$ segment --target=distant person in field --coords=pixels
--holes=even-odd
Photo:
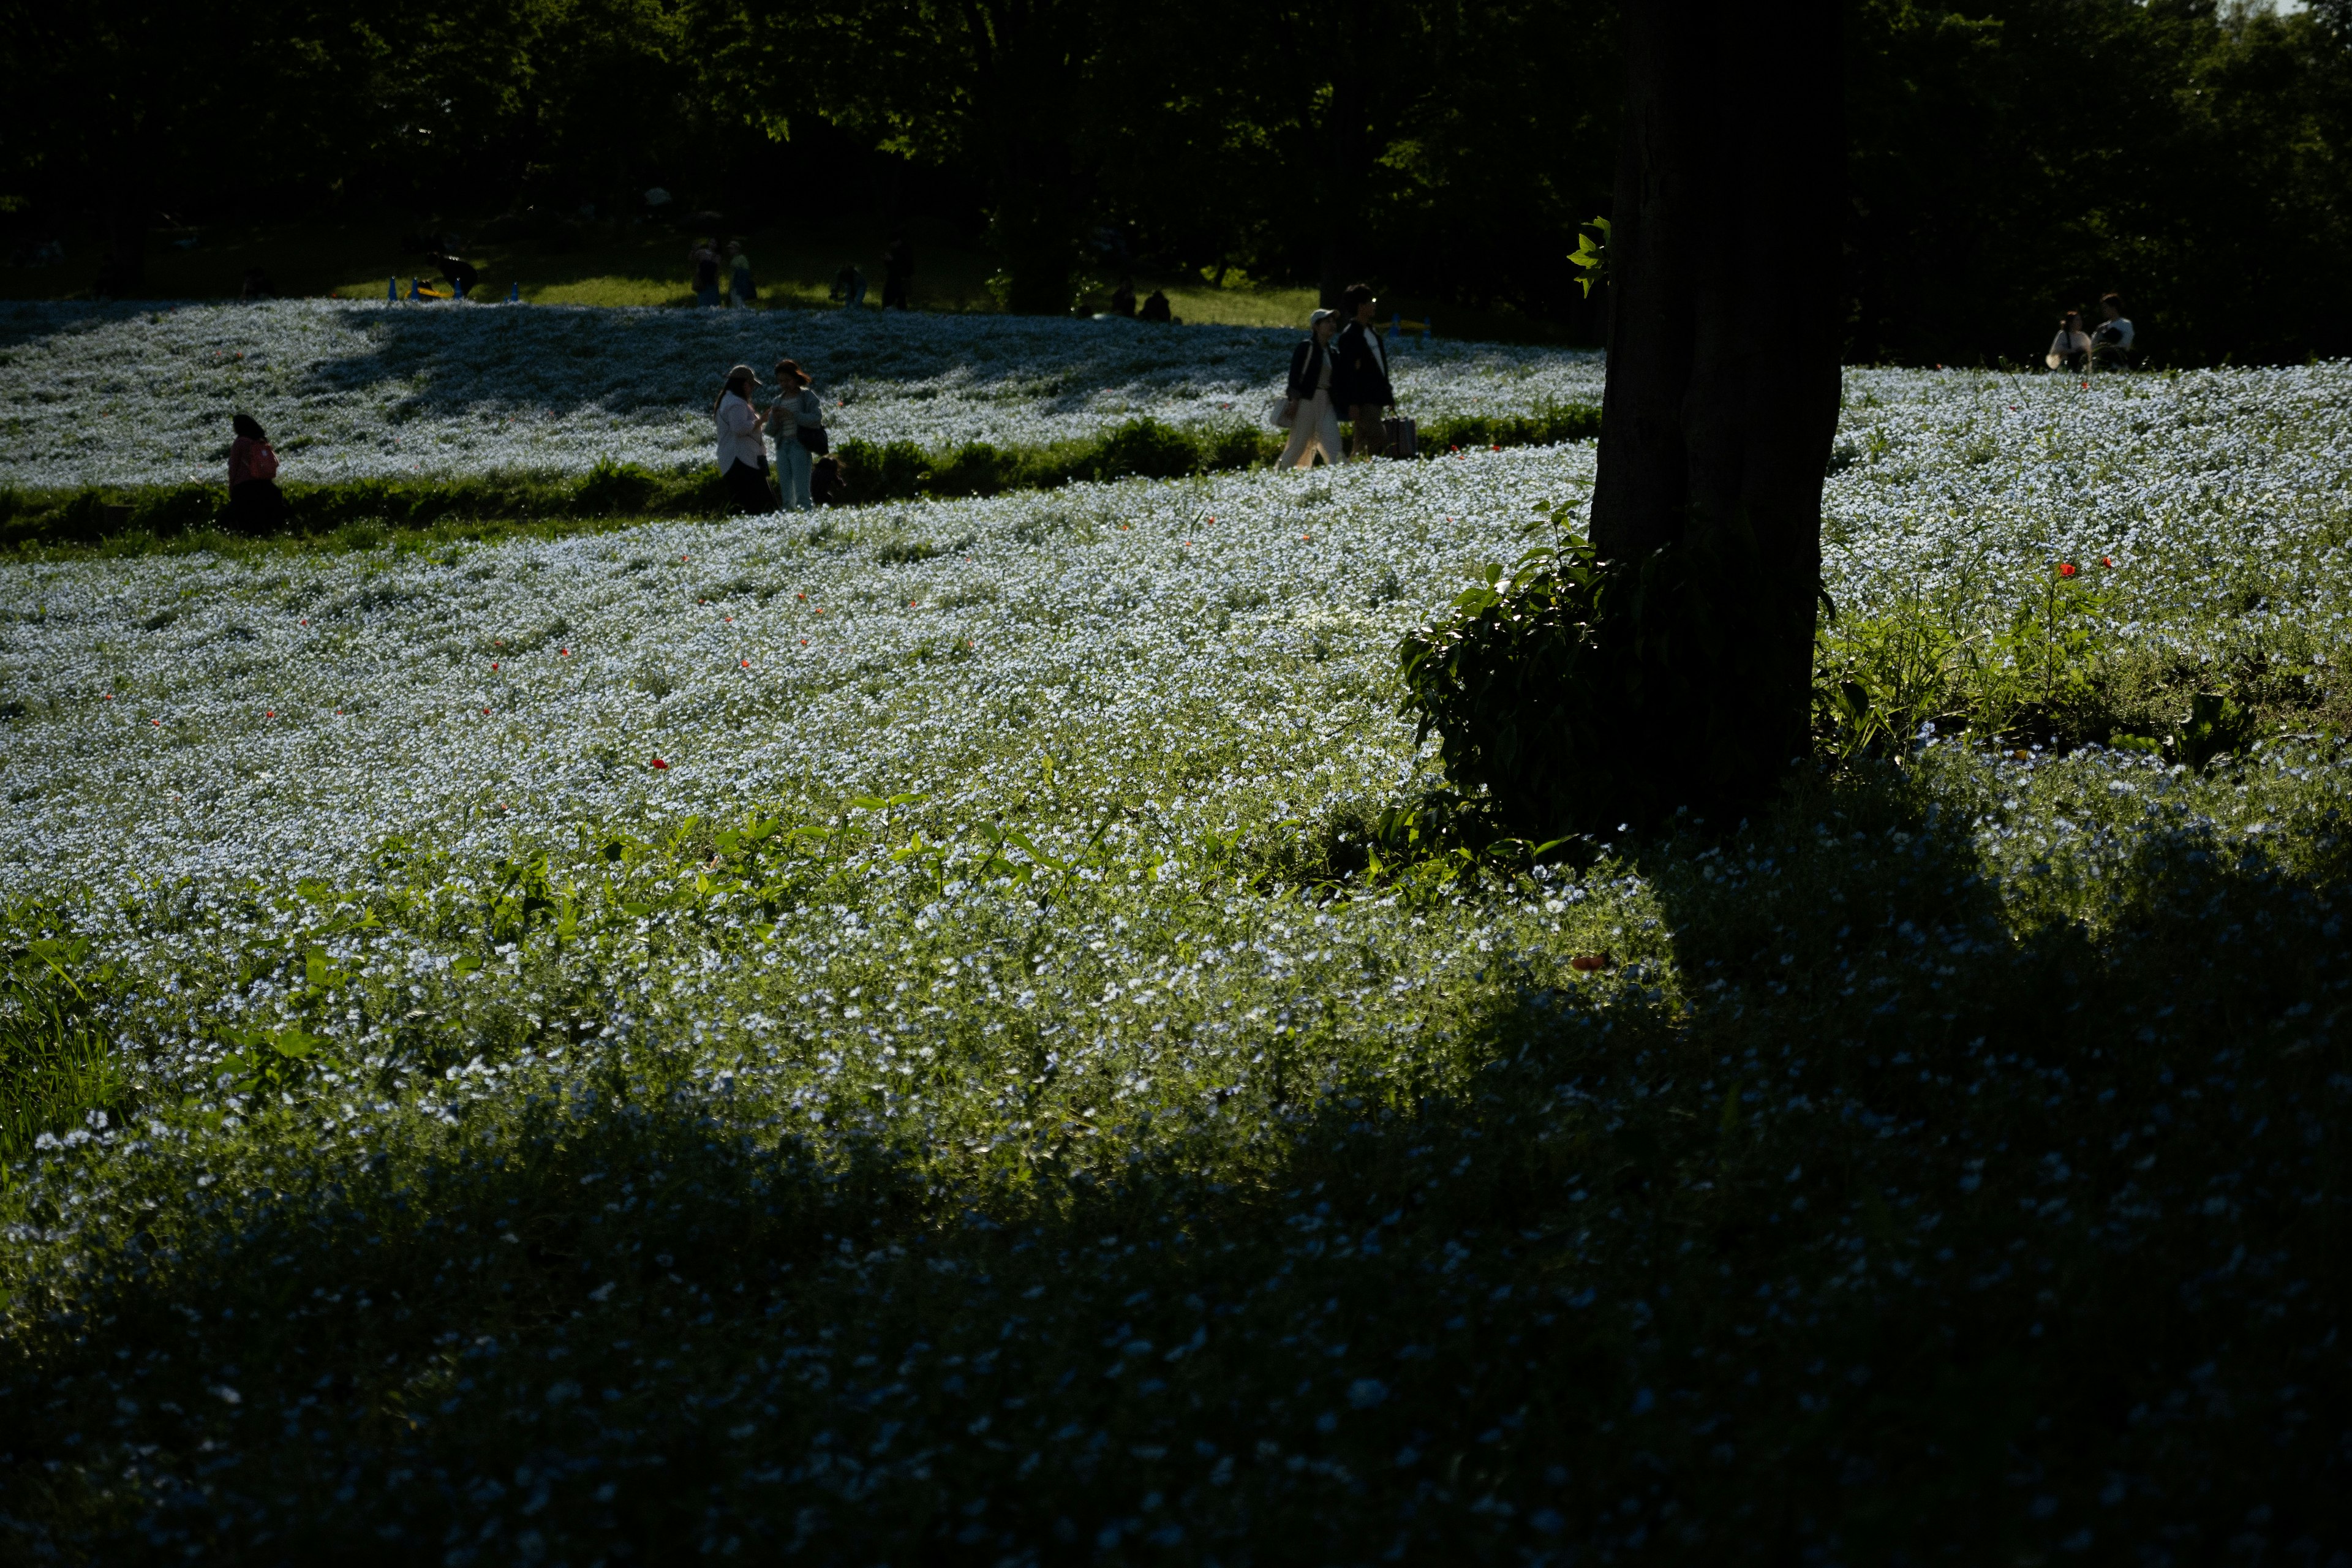
[[[2063,316],[2058,331],[2045,355],[2045,364],[2052,370],[2064,369],[2078,371],[2085,368],[2093,345],[2090,337],[2084,331],[2081,312],[2070,310]]]
[[[247,300],[263,300],[275,297],[267,275],[261,266],[257,265],[247,268],[243,279],[240,298]]]
[[[719,285],[720,256],[713,241],[706,238],[698,240],[689,250],[688,258],[691,270],[693,289],[698,305],[716,309],[720,304]]]
[[[1353,456],[1360,458],[1377,455],[1383,447],[1381,426],[1383,412],[1393,412],[1395,397],[1390,380],[1384,339],[1373,321],[1378,300],[1370,285],[1361,282],[1349,286],[1342,294],[1341,312],[1349,318],[1335,344],[1332,396],[1335,405],[1344,409],[1353,427]]]
[[[837,273],[830,295],[831,300],[851,308],[862,307],[867,289],[867,280],[861,268],[853,262],[845,262]]]
[[[1138,307],[1133,279],[1128,277],[1122,279],[1110,300],[1109,314],[1129,319],[1136,317]]]
[[[740,309],[750,309],[758,296],[750,259],[740,240],[729,242],[726,251],[730,275],[730,291],[732,306]]]
[[[282,525],[288,516],[288,504],[275,479],[279,463],[262,426],[249,416],[240,413],[232,417],[233,438],[228,461],[229,500],[225,521],[236,531],[255,534],[271,531]]]
[[[792,359],[782,359],[774,366],[780,396],[768,411],[768,425],[777,442],[777,467],[783,510],[805,510],[813,509],[813,460],[829,451],[829,436],[824,428],[820,401],[811,389],[811,377]]]
[[[1155,289],[1143,301],[1137,313],[1139,319],[1144,321],[1167,323],[1171,321],[1170,301],[1162,289]]]
[[[1310,333],[1294,350],[1285,395],[1290,435],[1278,468],[1310,468],[1318,451],[1326,466],[1339,463],[1343,452],[1338,416],[1332,398],[1334,362],[1330,345],[1339,322],[1336,311],[1319,308],[1309,316]]]
[[[2129,369],[2136,333],[2134,325],[2126,314],[2119,295],[2111,292],[2103,296],[2099,303],[2103,319],[2102,325],[2091,333],[2091,358],[2094,367],[2104,370]]]
[[[907,238],[901,234],[892,237],[884,258],[885,276],[882,309],[911,310],[911,284],[914,268],[913,253]]]
[[[751,367],[740,363],[730,368],[713,413],[717,429],[717,458],[732,511],[762,515],[777,510],[768,481],[768,464],[761,433],[767,421],[751,404],[751,393],[760,384]]]
[[[811,491],[814,503],[821,506],[841,504],[847,500],[850,486],[846,468],[837,455],[828,454],[815,460],[812,470]]]

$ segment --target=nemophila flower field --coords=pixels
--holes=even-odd
[[[940,450],[976,441],[1024,447],[1097,436],[1140,417],[1176,426],[1254,425],[1281,384],[1297,331],[1046,319],[801,310],[753,312],[502,306],[390,306],[288,300],[234,306],[120,307],[21,304],[0,309],[0,400],[10,437],[0,485],[30,488],[217,481],[226,462],[231,413],[254,413],[277,438],[288,479],[311,481],[493,471],[582,472],[604,460],[662,468],[709,462],[718,381],[738,361],[760,371],[790,355],[813,374],[837,437]],[[1523,417],[1600,396],[1599,355],[1405,338],[1393,353],[1400,401],[1422,419]]]
[[[1526,450],[468,546],[16,564],[0,575],[14,1019],[52,1004],[120,1043],[79,1107],[10,1166],[0,1520],[26,1554],[304,1556],[331,1545],[398,1561],[618,1563],[724,1552],[1024,1562],[1719,1559],[2213,1561],[2230,1552],[2325,1562],[2347,1542],[2344,1216],[2346,770],[2337,733],[2352,371],[2325,367],[2095,382],[1853,372],[1826,526],[1827,661],[1878,682],[1924,637],[1959,715],[1802,766],[1771,814],[1601,845],[1538,868],[1379,829],[1436,781],[1396,702],[1395,639],[1590,489],[1591,447]],[[2104,715],[2110,743],[2037,750],[2033,725]],[[2185,755],[2199,692],[2238,714]]]

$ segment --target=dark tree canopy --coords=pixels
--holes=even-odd
[[[1283,0],[1180,0],[1144,9],[1066,0],[512,0],[382,15],[305,0],[249,0],[227,10],[128,0],[116,6],[30,8],[0,38],[0,240],[110,232],[133,289],[140,237],[156,223],[362,214],[476,218],[530,206],[570,213],[660,184],[688,212],[758,188],[785,217],[800,200],[853,212],[968,218],[998,255],[1009,303],[1047,310],[1129,266],[1333,286],[1365,275],[1393,297],[1473,308],[1530,331],[1598,342],[1604,324],[1570,281],[1577,224],[1613,209],[1625,9],[1608,0],[1371,0],[1343,16]],[[1843,0],[1848,197],[1836,220],[1840,348],[1849,360],[1972,363],[2031,357],[2061,310],[2122,290],[2150,356],[2171,364],[2352,353],[2343,257],[2352,253],[2352,11],[2335,0],[2288,16],[2202,0]]]

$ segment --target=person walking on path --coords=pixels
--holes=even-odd
[[[2093,342],[2084,329],[2081,312],[2071,310],[2064,314],[2058,331],[2045,355],[2045,363],[2050,370],[2066,369],[2077,372],[2086,367]]]
[[[2136,333],[2134,325],[2126,314],[2119,295],[2111,292],[2103,296],[2099,303],[2104,321],[2102,326],[2091,334],[2091,362],[2095,368],[2103,370],[2123,370],[2129,369]]]
[[[228,461],[229,499],[226,520],[237,531],[257,534],[275,531],[287,521],[289,506],[276,481],[278,461],[262,426],[249,416],[240,413],[232,417],[233,438]]]
[[[814,509],[812,479],[814,459],[829,451],[829,437],[824,426],[820,401],[811,389],[811,377],[792,359],[782,359],[774,366],[780,395],[766,416],[778,446],[778,471],[783,510],[807,510]]]
[[[758,296],[750,260],[740,240],[730,242],[726,249],[730,273],[730,300],[734,308],[750,309]]]
[[[1334,405],[1346,410],[1353,427],[1353,457],[1360,458],[1377,455],[1383,447],[1381,422],[1384,411],[1393,411],[1395,397],[1390,380],[1384,340],[1372,321],[1378,300],[1370,285],[1359,282],[1343,291],[1341,310],[1349,319],[1336,340],[1331,395]]]
[[[721,258],[712,240],[698,239],[689,250],[688,258],[692,271],[692,284],[698,305],[715,308],[720,304],[719,277]]]
[[[1335,310],[1318,309],[1309,316],[1310,334],[1295,348],[1286,385],[1285,416],[1291,432],[1278,468],[1310,468],[1318,451],[1326,466],[1338,464],[1343,456],[1338,416],[1332,402],[1333,360],[1330,344],[1339,320]]]
[[[761,434],[767,420],[751,405],[751,390],[760,384],[750,366],[739,363],[730,369],[714,411],[718,442],[717,458],[732,511],[761,515],[775,510],[775,502],[768,482],[768,464]]]
[[[885,277],[882,301],[882,309],[911,310],[911,284],[914,264],[911,247],[904,234],[894,236],[886,250],[884,259]]]

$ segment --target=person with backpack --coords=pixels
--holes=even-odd
[[[761,433],[768,420],[751,407],[751,391],[760,384],[750,366],[739,363],[730,368],[713,412],[717,429],[717,458],[732,511],[750,514],[766,514],[777,509],[768,483],[768,464]]]
[[[1383,449],[1382,412],[1393,412],[1395,397],[1389,375],[1384,340],[1373,321],[1377,300],[1371,286],[1359,281],[1343,291],[1341,310],[1349,318],[1335,344],[1331,395],[1334,405],[1345,409],[1353,427],[1353,457],[1360,458],[1379,455]]]
[[[829,452],[829,436],[824,425],[821,404],[811,389],[812,377],[790,358],[780,360],[774,368],[780,395],[766,415],[768,426],[774,433],[778,450],[777,467],[783,510],[808,510],[814,508],[812,476],[814,460]]]
[[[1309,315],[1309,335],[1295,348],[1288,375],[1282,416],[1291,432],[1277,468],[1310,468],[1318,451],[1326,466],[1339,463],[1343,449],[1331,392],[1334,371],[1330,344],[1339,320],[1336,311],[1319,308]]]
[[[225,520],[236,531],[257,534],[269,532],[284,525],[289,512],[288,503],[276,482],[278,461],[262,426],[250,416],[240,413],[232,417],[233,438],[228,459],[229,499]]]

